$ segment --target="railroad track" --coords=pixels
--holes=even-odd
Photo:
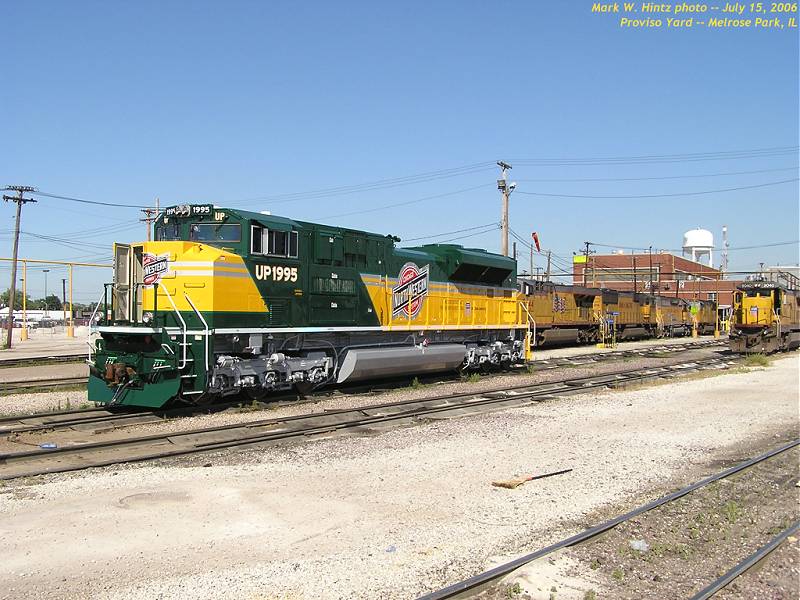
[[[258,420],[245,423],[97,442],[68,445],[52,449],[40,449],[0,455],[0,479],[11,479],[48,473],[71,471],[92,467],[156,459],[235,447],[295,440],[311,436],[330,435],[340,432],[356,432],[412,424],[419,421],[453,417],[525,405],[545,400],[557,395],[583,392],[598,388],[615,387],[656,378],[667,378],[704,369],[725,369],[735,361],[716,357],[666,366],[642,368],[607,374],[577,377],[551,382],[507,387],[502,390],[451,394],[420,400],[411,400],[283,418]]]
[[[0,395],[15,393],[36,391],[43,390],[47,391],[86,385],[87,381],[87,376],[82,376],[78,377],[67,377],[47,379],[40,379],[13,381],[0,383]]]
[[[16,367],[35,366],[49,364],[80,362],[84,361],[87,357],[87,351],[79,354],[52,356],[40,356],[24,358],[12,358],[0,360],[0,369],[8,367]]]
[[[692,597],[691,600],[705,600],[711,597],[738,577],[742,575],[758,563],[776,549],[789,537],[797,533],[800,529],[800,522],[796,522],[795,524],[789,527],[776,536],[755,552],[747,557],[731,569]]]
[[[421,596],[416,600],[444,600],[471,597],[495,584],[502,578],[523,566],[562,549],[583,543],[645,513],[681,498],[694,491],[720,480],[730,477],[800,445],[800,439],[795,439],[776,448],[683,488],[581,532],[474,576],[436,591]],[[708,598],[741,574],[773,550],[787,537],[797,530],[800,524],[795,524],[784,531],[766,545],[694,596],[692,600]]]
[[[690,342],[682,344],[667,344],[642,348],[604,353],[584,353],[569,357],[536,360],[528,365],[534,370],[546,370],[564,367],[572,367],[589,365],[631,358],[663,358],[667,355],[692,350],[721,346],[725,343],[715,339]],[[44,390],[51,391],[85,385],[89,376],[46,379],[41,379],[13,381],[0,383],[0,395]],[[379,382],[370,384],[356,384],[360,388],[366,388],[383,385]],[[406,384],[407,378],[401,378],[401,385]],[[23,361],[32,359],[14,359],[14,362]],[[25,364],[21,362],[16,366],[27,366],[31,363]],[[43,361],[51,357],[37,357]],[[3,365],[13,361],[3,361]],[[85,355],[74,355],[79,356],[84,359]]]
[[[66,428],[84,429],[88,427],[104,429],[159,422],[166,418],[189,416],[210,411],[218,411],[243,405],[242,402],[213,403],[207,407],[195,408],[188,407],[154,411],[138,410],[123,412],[127,407],[119,407],[113,411],[101,408],[14,416],[0,417],[0,435],[7,435],[40,431],[53,431]],[[290,394],[276,395],[266,406],[277,407],[289,404],[296,406],[305,403],[313,403],[330,396],[336,391],[347,394],[374,393],[407,386],[407,377],[396,380],[379,382],[377,389],[374,382],[366,384],[359,383],[334,389],[323,389],[300,401]],[[587,360],[587,356],[591,359],[593,355],[579,355],[574,362],[543,360],[540,370],[550,370],[565,366],[580,366],[603,361]],[[505,386],[496,390],[486,390],[485,392],[529,387],[529,383],[513,387]],[[431,378],[432,381],[442,380],[440,376]],[[640,355],[639,351],[630,351]],[[509,374],[504,372],[499,375]]]

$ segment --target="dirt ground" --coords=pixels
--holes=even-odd
[[[793,354],[767,368],[628,391],[573,396],[513,410],[466,418],[427,421],[414,427],[346,438],[318,438],[303,444],[217,453],[179,461],[108,468],[0,484],[0,534],[5,558],[0,563],[0,598],[141,598],[412,598],[583,529],[602,509],[619,512],[718,469],[719,461],[745,458],[743,449],[765,449],[798,434],[798,356]],[[492,487],[490,481],[572,467],[573,473],[523,485],[513,491]]]
[[[797,486],[800,450],[795,448],[734,476],[711,484],[673,502],[637,517],[586,543],[563,551],[555,558],[547,557],[522,569],[481,598],[487,600],[511,597],[526,600],[542,598],[611,598],[623,600],[646,598],[689,598],[800,519],[800,490]],[[720,598],[750,598],[795,599],[800,596],[798,555],[788,550],[771,556],[745,578],[736,580],[719,594]],[[594,522],[603,522],[618,515],[606,508],[590,518]],[[785,545],[797,549],[797,538],[791,538]]]

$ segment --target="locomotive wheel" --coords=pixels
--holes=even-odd
[[[250,401],[257,402],[263,400],[268,395],[268,391],[261,387],[245,387],[244,390],[245,395]]]
[[[316,386],[316,384],[306,381],[295,383],[295,388],[297,392],[300,397],[304,398],[313,391]]]

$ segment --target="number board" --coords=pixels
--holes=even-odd
[[[176,206],[169,207],[164,210],[165,216],[170,217],[168,216],[183,217],[194,216],[211,215],[213,211],[213,205],[178,205]]]

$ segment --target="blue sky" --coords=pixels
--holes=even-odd
[[[211,202],[414,238],[486,225],[483,229],[430,238],[419,243],[471,235],[456,242],[499,250],[499,202],[493,160],[509,160],[518,187],[511,200],[511,227],[525,239],[536,229],[544,246],[566,259],[587,240],[616,246],[678,248],[685,230],[701,225],[719,236],[723,223],[729,226],[731,248],[798,240],[798,182],[703,195],[629,199],[568,198],[563,196],[655,196],[754,186],[797,178],[798,152],[747,154],[715,161],[688,156],[798,145],[798,30],[620,30],[611,16],[590,14],[590,2],[341,2],[3,3],[0,16],[21,35],[0,53],[4,87],[0,100],[0,184],[27,184],[52,194],[120,204]],[[144,239],[137,209],[101,207],[43,197],[23,210],[22,257],[102,259],[110,254],[111,242]],[[797,263],[799,250],[796,245],[730,251],[731,269],[750,270],[764,263]],[[436,172],[437,176],[410,185],[380,186],[337,195],[304,192]],[[89,301],[99,294],[100,273],[76,271],[76,300]],[[0,256],[11,256],[12,205],[0,204]],[[673,160],[564,164],[552,160],[674,155]],[[29,292],[41,296],[44,275],[31,271]],[[9,269],[0,264],[0,288],[6,289]],[[54,267],[50,285],[64,275]],[[31,235],[57,236],[61,244]]]

